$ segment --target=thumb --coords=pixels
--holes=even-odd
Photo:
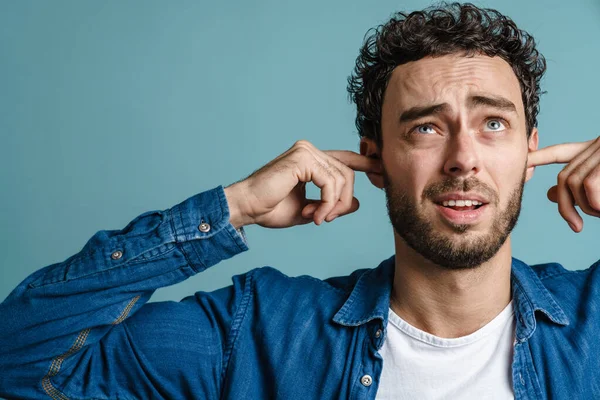
[[[303,209],[301,213],[303,218],[311,218],[314,214],[314,212],[318,209],[321,204],[321,200],[316,200],[308,199],[307,202],[308,203]],[[357,211],[360,206],[360,204],[357,198],[353,197],[352,201],[351,208],[345,212],[339,214],[338,216],[346,215]]]

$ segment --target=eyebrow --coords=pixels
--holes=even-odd
[[[416,120],[424,117],[441,113],[449,109],[449,105],[447,103],[438,104],[427,106],[419,106],[413,107],[408,110],[403,112],[400,117],[400,123],[408,122]]]
[[[471,109],[481,107],[489,107],[505,111],[517,113],[517,110],[515,104],[509,100],[501,96],[494,96],[474,95],[469,98],[469,108]],[[441,103],[437,104],[424,106],[415,106],[405,111],[400,115],[399,122],[402,123],[413,121],[425,117],[442,113],[450,109],[449,103]]]
[[[470,108],[475,108],[480,106],[489,107],[512,112],[517,113],[517,110],[515,104],[509,100],[501,96],[488,96],[476,95],[469,98],[469,104]]]

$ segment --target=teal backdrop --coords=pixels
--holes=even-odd
[[[118,229],[142,212],[169,207],[198,192],[220,185],[227,185],[247,175],[290,147],[297,139],[307,139],[322,149],[358,149],[353,107],[347,99],[346,82],[367,29],[384,22],[394,11],[420,9],[430,4],[424,1],[276,0],[232,1],[6,1],[0,3],[0,301],[31,272],[78,252],[90,236],[100,229]],[[600,135],[599,119],[600,67],[600,0],[491,0],[475,3],[502,11],[535,36],[548,63],[539,121],[541,146],[587,140]],[[269,230],[254,226],[247,227],[250,250],[180,284],[157,291],[152,300],[178,300],[199,290],[212,290],[229,284],[231,276],[268,264],[290,275],[308,274],[321,278],[348,273],[355,269],[375,266],[394,252],[392,229],[386,213],[384,193],[371,186],[363,174],[356,181],[355,193],[361,202],[360,211],[322,226],[309,225],[285,230]],[[558,261],[570,269],[583,269],[600,258],[600,220],[585,215],[583,233],[573,234],[546,196],[561,166],[540,167],[526,188],[521,219],[513,235],[514,255],[530,263]]]

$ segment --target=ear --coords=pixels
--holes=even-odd
[[[381,156],[381,152],[377,144],[374,139],[362,137],[360,144],[360,154],[372,158],[377,159],[381,162],[383,168],[383,161]],[[373,172],[366,174],[372,184],[379,189],[383,189],[385,185],[384,184],[383,173],[372,173]]]
[[[537,128],[533,128],[530,136],[528,140],[528,152],[530,153],[537,150],[538,148],[539,143],[538,130]],[[526,181],[529,181],[532,177],[534,173],[535,167],[528,167],[526,173]]]

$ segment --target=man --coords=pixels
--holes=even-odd
[[[518,219],[524,182],[531,178],[535,166],[556,162],[568,163],[548,195],[574,231],[580,231],[583,223],[574,205],[589,215],[600,216],[600,139],[538,149],[537,117],[541,78],[546,66],[531,37],[498,12],[454,4],[407,15],[400,13],[366,39],[348,88],[357,106],[357,126],[361,138],[360,155],[347,151],[322,151],[303,140],[242,181],[200,193],[170,209],[142,214],[122,230],[97,232],[80,252],[61,263],[45,267],[28,277],[0,306],[1,321],[0,394],[12,398],[48,398],[367,399],[597,398],[600,394],[597,331],[599,325],[600,285],[596,266],[573,273],[554,263],[531,267],[511,257],[510,233]],[[395,231],[395,255],[373,269],[358,270],[348,276],[320,280],[306,276],[290,278],[266,266],[233,278],[233,285],[210,293],[199,292],[178,302],[146,303],[155,289],[181,281],[247,249],[243,227],[252,223],[272,229],[329,221],[358,210],[353,193],[354,171],[366,172],[373,185],[386,190],[389,214]],[[305,199],[305,183],[312,182],[322,190],[320,200]]]

